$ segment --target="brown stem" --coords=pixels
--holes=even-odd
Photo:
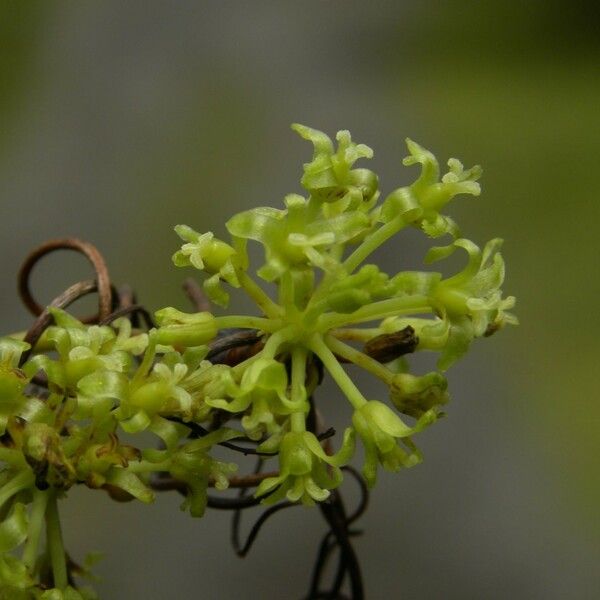
[[[210,311],[210,303],[203,291],[196,281],[192,278],[188,278],[184,281],[182,286],[187,296],[196,310],[199,312],[205,312]]]
[[[107,266],[102,256],[95,246],[75,238],[66,238],[46,242],[31,252],[26,258],[18,274],[18,288],[19,294],[24,304],[33,315],[38,316],[44,312],[45,308],[34,299],[30,289],[30,276],[33,269],[40,259],[52,252],[66,249],[75,251],[84,255],[93,266],[96,276],[96,282],[99,299],[98,314],[82,319],[85,322],[97,322],[106,318],[111,313],[112,291]]]
[[[236,476],[229,478],[229,487],[238,489],[243,488],[250,488],[255,487],[263,480],[270,477],[277,477],[280,473],[277,471],[251,474],[240,476]],[[169,477],[159,477],[151,482],[152,489],[156,491],[172,491],[170,490],[185,491],[187,488],[185,482]],[[209,487],[215,487],[215,482],[212,478],[209,482]]]

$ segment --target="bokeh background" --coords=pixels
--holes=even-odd
[[[30,248],[49,238],[73,235],[92,241],[104,252],[116,282],[131,282],[147,307],[187,306],[179,285],[186,273],[171,267],[170,256],[178,244],[171,226],[181,222],[223,235],[226,216],[258,204],[278,204],[287,192],[298,191],[301,168],[311,149],[288,129],[295,120],[333,133],[342,127],[375,149],[374,167],[385,192],[409,181],[415,174],[401,166],[406,135],[419,141],[444,161],[451,155],[484,166],[483,196],[456,200],[450,211],[476,243],[502,235],[508,269],[505,291],[517,296],[520,325],[481,343],[448,374],[453,395],[448,418],[418,437],[427,460],[416,469],[380,478],[357,545],[369,599],[592,599],[600,596],[600,443],[598,298],[600,294],[598,172],[600,152],[600,47],[597,3],[544,0],[487,2],[425,1],[181,2],[87,2],[5,1],[0,4],[0,254],[0,325],[3,332],[25,329],[31,321],[16,299],[15,280],[19,263]],[[151,507],[113,504],[103,495],[80,490],[64,508],[66,542],[76,558],[93,549],[107,554],[98,567],[100,596],[114,600],[184,598],[299,598],[305,590],[323,524],[317,511],[295,509],[273,518],[247,559],[238,560],[228,546],[228,515],[211,513],[199,522],[178,511],[179,498],[162,497]],[[34,275],[35,292],[46,301],[72,282],[88,275],[84,261],[65,252],[47,259]],[[379,256],[387,269],[417,268],[426,245],[409,235]],[[332,387],[322,393],[334,420],[341,400]]]

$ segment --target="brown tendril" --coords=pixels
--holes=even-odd
[[[191,278],[188,278],[184,281],[182,286],[186,295],[195,309],[199,312],[205,312],[210,311],[211,306],[209,301],[202,289],[195,280]]]
[[[103,257],[96,247],[90,243],[74,238],[67,238],[63,239],[50,240],[32,251],[26,258],[18,274],[18,290],[23,303],[34,316],[40,316],[46,309],[34,299],[30,289],[30,275],[35,265],[46,255],[59,250],[73,250],[84,255],[92,265],[96,275],[95,281],[96,287],[93,291],[97,291],[99,299],[98,314],[80,320],[86,323],[93,323],[106,319],[111,312],[112,300],[112,292],[108,270]]]

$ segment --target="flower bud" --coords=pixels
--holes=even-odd
[[[415,418],[419,418],[429,410],[447,403],[450,398],[446,390],[447,382],[444,376],[436,372],[432,372],[420,377],[405,373],[397,374],[394,378],[390,390],[390,398],[399,411]]]
[[[190,347],[202,345],[214,338],[217,332],[217,328],[214,316],[208,312],[202,312],[193,314],[185,313],[171,307],[167,307],[156,312],[155,315],[159,328],[157,334],[157,343],[165,345]]]
[[[349,174],[349,179],[352,185],[360,190],[362,195],[362,199],[366,202],[372,199],[378,191],[378,177],[373,171],[363,168],[351,170]]]
[[[205,269],[207,272],[212,274],[217,273],[224,267],[226,262],[236,253],[233,247],[222,241],[213,238],[207,246],[203,259],[205,264]]]

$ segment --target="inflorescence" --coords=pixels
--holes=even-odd
[[[505,271],[498,238],[481,248],[461,236],[457,224],[442,211],[456,195],[479,195],[480,167],[465,170],[459,161],[451,158],[442,177],[434,155],[409,139],[405,165],[420,165],[420,175],[412,185],[395,189],[380,202],[378,177],[371,169],[353,167],[357,159],[373,157],[371,148],[353,142],[348,131],[338,131],[336,144],[324,133],[296,124],[292,129],[315,146],[312,160],[305,165],[301,183],[306,195],[286,195],[284,208],[258,207],[233,216],[227,223],[229,243],[181,224],[174,228],[184,243],[172,258],[177,267],[192,267],[207,274],[202,286],[210,301],[226,308],[229,298],[225,287],[242,289],[258,308],[259,316],[215,316],[206,310],[189,314],[170,307],[157,311],[143,328],[133,307],[103,321],[85,325],[56,304],[45,311],[45,327],[34,336],[14,335],[0,339],[0,598],[70,600],[95,597],[89,589],[78,587],[74,577],[88,574],[88,567],[77,566],[65,553],[56,503],[75,485],[104,490],[114,499],[152,502],[156,490],[169,486],[186,494],[182,508],[197,518],[204,514],[210,486],[223,491],[236,479],[236,464],[215,459],[210,451],[217,445],[246,450],[274,467],[271,472],[250,477],[256,503],[324,503],[341,483],[358,441],[364,449],[362,473],[369,488],[375,485],[379,466],[392,472],[421,462],[421,455],[412,438],[439,418],[449,397],[443,372],[466,352],[475,338],[489,335],[517,319],[508,312],[515,298],[500,295]],[[434,271],[404,271],[388,275],[368,260],[374,251],[409,226],[422,230],[429,238],[451,237],[449,244],[431,247],[424,262],[443,260],[459,249],[467,253],[467,265],[451,278]],[[351,422],[341,436],[319,435],[316,390],[325,372],[335,381],[352,410]],[[385,383],[390,400],[366,398],[342,364],[355,364]],[[421,351],[438,352],[437,370],[423,375],[410,373],[406,355]],[[156,435],[160,443],[149,448],[121,442],[123,432],[131,440],[146,430]],[[264,263],[253,273],[247,252],[248,240],[264,247]],[[277,292],[271,295],[257,281],[255,274]]]

